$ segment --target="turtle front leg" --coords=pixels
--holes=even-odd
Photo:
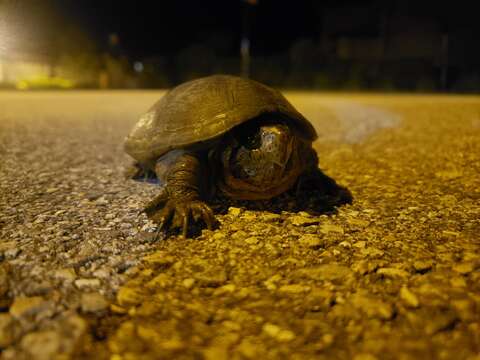
[[[213,212],[208,205],[201,200],[202,186],[202,176],[204,172],[199,158],[196,154],[180,150],[176,150],[166,155],[166,159],[160,160],[157,164],[155,171],[159,179],[164,181],[166,184],[163,192],[148,204],[145,211],[149,217],[158,224],[158,231],[165,231],[171,228],[181,228],[183,237],[187,237],[191,219],[195,221],[203,220],[209,230],[213,229],[216,221]],[[154,209],[160,207],[159,211]]]

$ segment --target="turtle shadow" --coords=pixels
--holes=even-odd
[[[213,197],[208,202],[215,214],[226,215],[230,207],[235,207],[255,211],[263,211],[278,214],[285,212],[295,213],[296,212],[305,212],[313,216],[328,215],[333,215],[337,213],[339,207],[353,203],[353,197],[350,191],[345,187],[339,184],[333,179],[318,169],[315,173],[313,177],[302,182],[301,186],[297,183],[288,191],[276,197],[266,200],[236,200],[219,195]],[[133,180],[149,183],[153,185],[161,185],[156,177],[154,173],[145,173],[138,177],[133,177]],[[189,236],[193,238],[200,236],[206,224],[201,221],[199,222],[193,222],[189,230]],[[168,229],[165,235],[165,238],[179,234],[179,229]],[[215,225],[215,229],[219,227],[218,220]]]
[[[311,215],[315,216],[324,215],[332,215],[337,213],[339,207],[353,203],[353,197],[348,188],[338,184],[334,179],[325,174],[320,169],[315,175],[314,184],[306,184],[299,187],[297,184],[288,191],[276,197],[266,200],[234,200],[229,198],[218,196],[211,200],[211,205],[216,214],[227,214],[229,207],[237,207],[255,211],[267,211],[273,213],[279,214],[283,212],[306,212]]]

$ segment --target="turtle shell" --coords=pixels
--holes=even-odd
[[[310,141],[316,140],[317,136],[315,129],[284,97],[280,92],[253,80],[227,75],[214,75],[184,83],[170,90],[141,117],[125,140],[125,150],[128,154],[141,163],[148,164],[170,150],[198,144],[211,144],[210,140],[220,137],[234,127],[260,115],[268,113],[279,113],[291,119],[299,131],[300,136]]]

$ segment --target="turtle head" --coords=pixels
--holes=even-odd
[[[224,174],[224,182],[223,191],[234,198],[247,199],[268,199],[285,191],[293,185],[299,174],[304,168],[299,152],[301,142],[294,130],[287,123],[279,121],[252,125],[245,127],[236,133],[234,141],[227,146],[223,154]]]
[[[255,131],[247,135],[239,145],[233,159],[233,174],[239,178],[248,179],[252,184],[263,185],[274,183],[281,179],[283,176],[292,153],[294,137],[289,127],[283,124],[272,124],[258,127]]]

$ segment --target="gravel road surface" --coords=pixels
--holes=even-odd
[[[221,202],[215,205],[220,227],[214,231],[204,231],[196,239],[171,238],[154,241],[155,225],[137,211],[159,191],[155,185],[125,180],[123,173],[131,161],[122,151],[122,140],[139,116],[161,96],[162,92],[0,92],[0,359],[219,359],[457,359],[480,360],[480,97],[459,96],[287,93],[287,97],[316,127],[321,138],[315,143],[322,170],[353,193],[353,203],[320,212],[299,211],[298,200],[287,194],[277,199],[253,204]]]

